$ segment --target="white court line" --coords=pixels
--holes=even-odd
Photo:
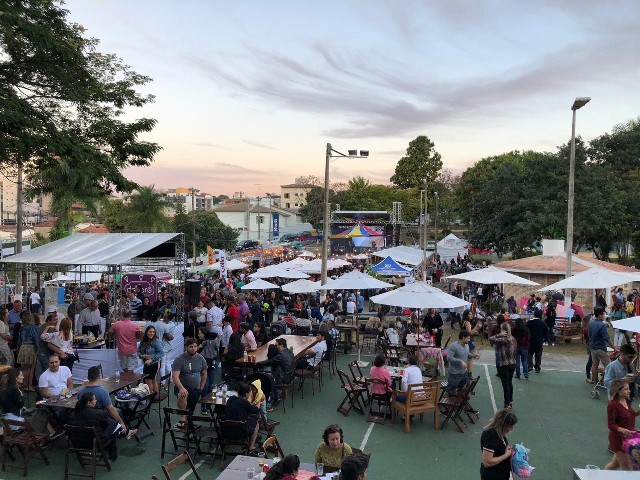
[[[189,470],[180,477],[179,480],[184,480],[188,477],[193,473],[191,470]],[[200,466],[204,464],[205,460],[202,460],[195,464],[195,469],[197,470]]]
[[[489,388],[490,397],[494,413],[497,412],[497,408],[494,393],[492,386],[491,380],[487,364],[484,364],[485,372]]]
[[[571,370],[563,369],[547,368],[542,369],[545,371],[557,371],[561,372],[578,373],[585,373],[581,370]],[[487,364],[476,362],[475,361],[474,365],[481,365],[485,366],[485,368],[488,366],[493,366],[496,364]],[[533,370],[528,371],[531,373]]]
[[[359,448],[360,450],[364,450],[365,447],[368,441],[370,435],[375,424],[375,422],[372,422],[367,430],[365,434],[362,442]]]

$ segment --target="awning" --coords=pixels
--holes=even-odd
[[[396,262],[392,257],[386,257],[384,260],[372,267],[374,271],[381,275],[388,276],[394,276],[396,275],[407,276],[411,273],[411,269],[404,267]]]
[[[75,234],[44,245],[23,253],[2,259],[4,263],[13,264],[80,265],[92,265],[96,264],[113,265],[129,264],[132,259],[140,256],[180,235],[179,233],[111,233],[107,234]]]

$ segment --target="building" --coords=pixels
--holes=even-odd
[[[281,185],[280,204],[282,208],[294,210],[299,209],[306,204],[306,198],[309,191],[313,188],[319,186],[314,184],[305,183],[303,178],[297,178],[293,184]]]
[[[0,180],[0,224],[5,225],[15,225],[17,212],[17,185],[15,181],[4,178]],[[50,196],[45,196],[30,202],[23,201],[23,224],[32,225],[41,221],[49,209],[51,201]]]
[[[169,206],[165,213],[169,216],[175,215],[175,206],[179,203],[183,204],[187,213],[188,213],[194,210],[210,210],[214,207],[216,198],[212,195],[201,191],[197,189],[183,187],[179,187],[174,189],[169,189],[164,193]]]
[[[239,233],[238,240],[258,240],[264,243],[277,240],[277,236],[274,233],[274,219],[277,224],[278,236],[289,233],[294,234],[306,230],[311,230],[312,226],[308,223],[304,223],[300,214],[294,211],[281,208],[273,204],[269,198],[249,199],[245,198],[244,201],[237,202],[231,201],[217,206],[213,209],[221,221]]]

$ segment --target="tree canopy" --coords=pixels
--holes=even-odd
[[[125,122],[122,118],[124,110],[143,106],[153,100],[153,96],[139,93],[137,89],[150,81],[149,77],[138,74],[114,55],[97,51],[98,40],[86,37],[83,26],[68,21],[68,11],[61,7],[62,2],[51,0],[6,0],[0,8],[0,164],[3,168],[23,167],[30,184],[29,195],[52,194],[56,212],[63,223],[70,221],[63,216],[73,201],[83,201],[90,207],[113,191],[130,191],[137,186],[121,173],[128,166],[148,166],[160,147],[155,143],[140,140],[138,136],[152,130],[156,121],[147,117]]]
[[[238,235],[233,229],[222,222],[214,211],[206,210],[197,210],[184,214],[179,214],[179,211],[174,218],[173,227],[176,232],[180,232],[185,234],[185,242],[187,246],[192,245],[194,228],[195,225],[196,252],[200,254],[206,252],[207,245],[216,248],[226,250],[232,250],[236,246]]]
[[[410,142],[405,155],[397,163],[394,174],[390,180],[393,184],[401,188],[424,188],[424,181],[426,180],[428,186],[436,180],[437,176],[443,165],[440,154],[435,149],[435,144],[426,136],[422,135]]]

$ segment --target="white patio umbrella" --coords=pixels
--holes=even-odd
[[[310,261],[303,265],[298,266],[294,266],[295,269],[306,273],[312,273],[314,274],[321,273],[322,263],[322,259],[317,259]],[[342,260],[328,259],[327,264],[327,269],[330,270],[336,269],[351,264]]]
[[[610,322],[614,329],[624,330],[633,332],[640,333],[640,316],[635,316],[637,317],[632,317],[614,321]]]
[[[277,264],[277,266],[282,268],[289,269],[299,269],[298,267],[306,266],[310,263],[309,261],[299,257],[296,258],[285,262],[284,262]]]
[[[352,260],[366,260],[370,257],[366,254],[362,254],[357,254],[349,258]]]
[[[483,268],[446,277],[448,279],[457,279],[471,281],[482,284],[514,284],[532,286],[538,286],[540,284],[518,276],[496,267],[490,266],[486,268]]]
[[[272,265],[258,269],[255,273],[248,275],[252,278],[287,278],[294,279],[309,278],[308,274],[295,270],[289,270],[282,268],[277,265]]]
[[[230,259],[232,260],[227,260],[227,270],[230,271],[239,270],[248,267],[249,265],[239,260],[235,259]],[[220,270],[220,264],[221,263],[217,262],[206,268],[214,270]]]
[[[418,281],[399,288],[371,297],[370,300],[377,304],[411,308],[433,308],[437,309],[462,307],[471,305],[467,301],[451,295],[423,281]]]
[[[281,287],[277,285],[259,278],[259,279],[254,280],[247,284],[241,287],[241,290],[259,290],[276,289],[280,289]]]
[[[353,265],[350,262],[342,259],[332,259],[334,260],[329,260],[329,262],[337,267],[349,266]]]
[[[592,268],[539,289],[538,291],[573,289],[594,289],[607,288],[632,282],[633,280],[625,273],[613,272],[605,269],[597,268]]]
[[[310,293],[318,291],[319,287],[318,282],[315,282],[304,279],[300,279],[284,285],[280,288],[286,292],[295,294],[302,293]]]
[[[316,255],[309,251],[302,251],[298,256],[298,257],[315,258],[316,256]]]
[[[393,287],[393,285],[379,280],[374,277],[362,272],[358,270],[353,270],[333,280],[329,280],[326,284],[319,287],[322,290],[329,290],[333,289],[338,290],[351,290],[374,289]]]
[[[51,280],[53,282],[61,282],[74,281],[75,279],[76,278],[63,274],[61,274]]]

